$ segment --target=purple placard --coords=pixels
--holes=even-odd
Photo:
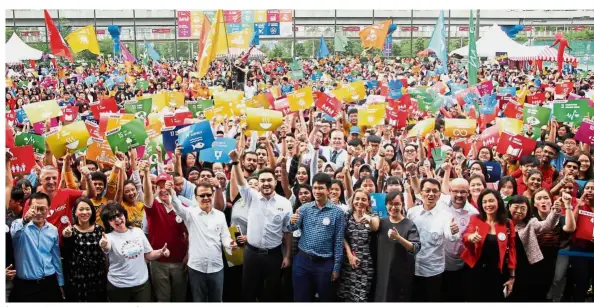
[[[181,38],[190,38],[191,36],[191,15],[190,11],[177,11],[177,15],[178,21],[177,19],[178,29],[178,37]]]
[[[581,142],[583,142],[590,145],[590,146],[594,146],[594,121],[589,120],[585,118],[582,122],[575,135],[575,139]]]

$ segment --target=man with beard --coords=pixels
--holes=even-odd
[[[560,169],[563,164],[563,161],[560,164],[558,158],[561,157],[565,160],[565,156],[561,153],[560,155],[560,148],[555,143],[549,142],[545,142],[545,143],[540,161],[540,165],[539,169],[542,173],[542,187],[549,190],[553,187],[553,183],[557,178],[559,174],[557,167]],[[558,162],[557,166],[553,166],[553,159],[557,164]]]
[[[575,181],[578,177],[581,164],[578,160],[572,157],[568,157],[565,161],[563,165],[563,177],[555,183],[554,187],[550,190],[551,194],[555,195],[559,193],[561,189],[570,183],[574,185],[572,197],[576,197],[579,189],[579,184]]]
[[[409,209],[407,214],[407,218],[414,222],[419,232],[422,248],[416,256],[415,267],[415,276],[413,282],[413,301],[420,302],[437,302],[441,301],[441,293],[443,273],[445,269],[445,242],[450,241],[459,241],[461,237],[459,229],[450,213],[437,207],[438,194],[440,196],[441,185],[436,179],[430,178],[422,179],[420,186],[423,202],[423,206],[415,206]]]
[[[188,232],[181,218],[173,210],[172,201],[170,193],[173,189],[173,178],[166,174],[159,175],[156,180],[156,198],[153,193],[149,176],[149,164],[143,164],[143,175],[144,205],[148,229],[148,239],[152,246],[168,246],[170,251],[170,257],[163,257],[150,262],[151,279],[157,302],[182,302],[186,301],[187,281],[187,275],[185,271],[185,265],[188,248],[187,236]]]
[[[239,155],[236,149],[229,153],[233,166],[232,171],[239,187],[239,192],[249,210],[248,217],[248,223],[247,244],[244,256],[242,292],[244,301],[250,302],[261,301],[277,301],[279,296],[281,269],[290,266],[292,234],[287,228],[292,210],[289,200],[275,193],[276,182],[273,170],[266,168],[259,171],[258,178],[259,192],[251,188],[246,182],[242,168],[239,164]],[[280,247],[284,236],[285,242],[285,258]]]
[[[443,276],[442,299],[449,302],[461,302],[465,300],[465,292],[459,291],[458,287],[466,282],[466,271],[464,268],[464,262],[460,257],[464,247],[462,239],[453,241],[449,240],[445,242],[445,271]],[[478,210],[468,202],[469,184],[467,180],[462,178],[455,178],[449,182],[449,195],[443,193],[437,203],[437,208],[442,209],[448,212],[452,215],[454,222],[458,227],[458,233],[464,233],[468,225],[471,216],[478,214]],[[442,167],[448,175],[451,170],[451,164],[445,162]]]
[[[241,167],[242,171],[240,176],[245,179],[254,175],[257,169],[257,165],[258,157],[256,153],[252,151],[245,151],[241,160]],[[238,190],[238,178],[231,177],[231,182],[229,186],[230,200],[235,201],[240,194]]]
[[[43,167],[40,174],[40,179],[41,187],[37,190],[49,196],[50,202],[47,219],[48,222],[57,227],[60,240],[60,246],[62,246],[62,235],[63,229],[67,227],[72,221],[72,206],[77,198],[83,196],[91,199],[95,198],[96,194],[95,188],[93,184],[86,184],[86,191],[75,190],[71,189],[58,189],[58,178],[59,174],[57,169],[53,166],[48,165]],[[87,182],[91,182],[91,175],[87,168],[83,168],[82,175],[87,178]],[[23,209],[23,212],[28,212],[30,204],[28,200]]]

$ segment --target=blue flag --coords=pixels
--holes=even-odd
[[[147,53],[152,60],[155,61],[159,61],[161,58],[157,51],[154,48],[153,44],[151,43],[145,43],[145,48],[146,46]]]
[[[436,54],[437,58],[441,61],[441,65],[443,66],[443,73],[446,74],[448,73],[447,67],[448,59],[446,41],[445,30],[444,13],[443,9],[440,14],[436,24],[435,29],[431,37],[428,48],[432,50]]]
[[[251,48],[252,47],[260,45],[259,31],[254,31],[250,44]]]
[[[210,162],[214,163],[218,162],[223,163],[230,163],[231,161],[229,154],[232,150],[236,148],[236,140],[233,138],[217,138],[212,144],[212,148],[205,149],[201,151],[199,156],[199,160],[203,162]]]
[[[325,41],[323,35],[320,39],[320,45],[319,49],[317,53],[317,58],[323,58],[329,55],[329,50],[327,45]]]

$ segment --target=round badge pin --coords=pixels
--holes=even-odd
[[[67,216],[62,216],[60,219],[60,220],[62,224],[66,224],[70,221],[69,220]]]
[[[498,238],[500,241],[504,241],[506,240],[506,236],[503,232],[499,232],[501,233],[498,233]]]
[[[329,217],[325,217],[323,220],[323,225],[328,225],[330,224],[330,220]]]
[[[11,229],[7,226],[9,225],[5,225],[5,231],[7,234],[10,230]]]
[[[182,223],[182,218],[180,216],[176,216],[175,221],[178,223]]]

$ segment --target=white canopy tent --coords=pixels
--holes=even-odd
[[[509,57],[523,57],[532,56],[535,51],[513,40],[495,23],[480,39],[476,41],[476,47],[479,57],[495,58],[495,52],[507,52]],[[450,55],[457,54],[464,57],[468,57],[469,45],[450,52]]]
[[[25,60],[38,60],[42,58],[43,52],[39,50],[33,48],[29,46],[19,38],[17,34],[13,33],[12,37],[8,41],[5,46],[5,51],[6,53],[5,57],[6,63],[19,63]]]

